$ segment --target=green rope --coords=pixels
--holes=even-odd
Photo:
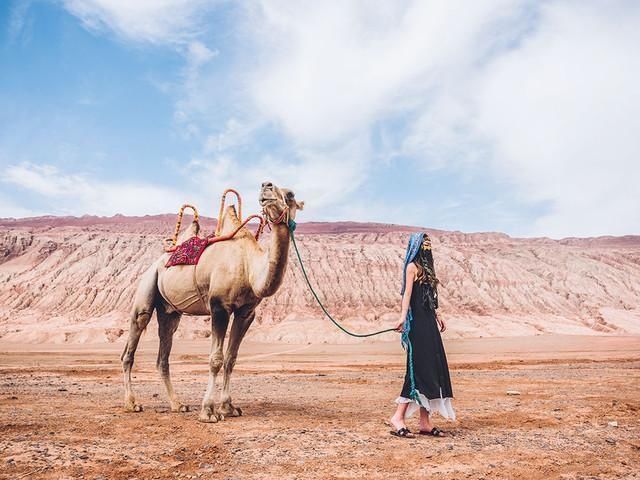
[[[288,225],[293,246],[299,262],[303,276],[312,294],[326,316],[341,330],[345,333],[353,337],[363,338],[378,335],[384,333],[397,331],[395,330],[397,329],[391,328],[366,334],[359,334],[348,331],[333,318],[324,306],[318,296],[311,284],[306,271],[294,237],[294,231],[296,227],[296,223],[291,219],[289,219]]]
[[[396,331],[396,329],[392,328],[366,334],[359,334],[351,332],[346,329],[335,320],[325,308],[311,284],[309,279],[294,237],[294,232],[296,228],[296,222],[289,218],[288,225],[290,233],[290,237],[305,280],[315,299],[326,316],[341,330],[345,333],[351,336],[361,338],[369,337],[389,332]],[[415,382],[413,368],[413,355],[411,341],[407,338],[406,340],[408,353],[408,361],[410,381],[410,397],[416,401],[419,406],[426,407],[422,404],[415,386]]]

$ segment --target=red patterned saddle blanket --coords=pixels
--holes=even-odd
[[[176,248],[165,265],[167,267],[178,265],[197,265],[199,259],[204,251],[210,244],[209,239],[194,236],[184,242]]]

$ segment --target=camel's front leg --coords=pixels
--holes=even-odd
[[[240,345],[247,331],[255,317],[255,306],[250,309],[241,309],[234,313],[234,318],[224,362],[223,383],[221,401],[220,412],[228,416],[238,416],[242,415],[242,410],[238,407],[233,407],[230,392],[230,380],[237,356]]]
[[[223,346],[229,319],[229,313],[222,308],[212,309],[211,321],[212,323],[212,342],[209,360],[209,376],[208,385],[203,400],[200,414],[198,419],[202,422],[214,423],[224,419],[224,416],[217,412],[215,408],[215,399],[216,381],[217,375],[222,367],[223,363]]]

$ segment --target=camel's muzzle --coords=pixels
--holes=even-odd
[[[268,204],[278,200],[279,198],[274,188],[273,184],[269,182],[265,182],[262,186],[259,197],[259,202],[262,207]]]

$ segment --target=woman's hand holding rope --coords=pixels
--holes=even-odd
[[[406,316],[401,315],[399,319],[396,323],[393,328],[400,333],[402,333],[404,329],[405,318]]]

